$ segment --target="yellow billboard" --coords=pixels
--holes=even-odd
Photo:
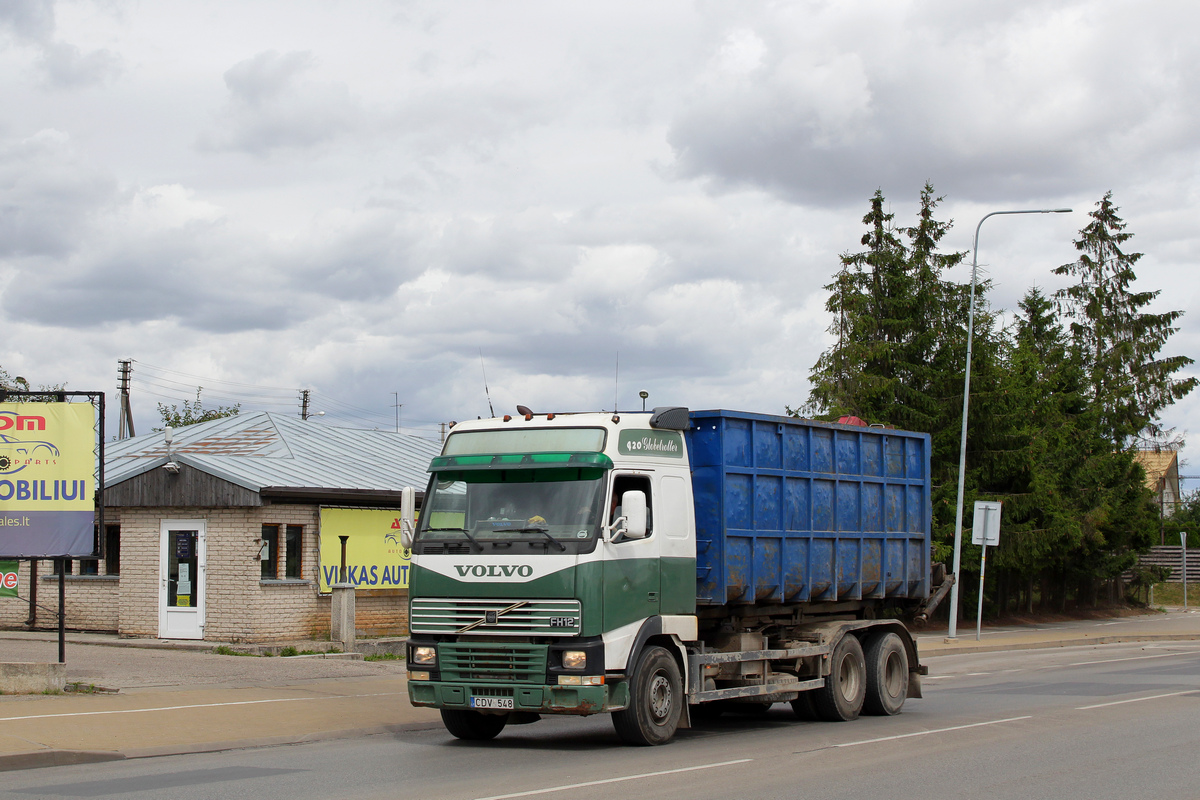
[[[93,520],[95,505],[96,439],[94,406],[90,403],[10,403],[0,403],[0,556],[21,557],[80,556],[92,554],[94,549]]]
[[[399,509],[366,509],[321,507],[320,512],[320,568],[319,591],[323,593],[330,592],[333,584],[338,583],[341,560],[341,536],[347,536],[346,548],[347,582],[363,589],[391,589],[408,587],[411,552],[400,543],[400,521],[401,513]]]

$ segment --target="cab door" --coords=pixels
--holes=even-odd
[[[660,614],[661,602],[659,541],[654,529],[654,496],[652,475],[644,473],[615,473],[609,497],[609,515],[605,523],[610,523],[620,515],[621,498],[625,491],[644,491],[647,501],[647,535],[644,539],[620,541],[606,546],[603,567],[603,589],[604,629],[610,631],[631,623]]]

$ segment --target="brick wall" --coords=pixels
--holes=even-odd
[[[119,625],[119,579],[115,576],[101,575],[91,576],[79,575],[81,564],[77,559],[73,565],[75,574],[67,574],[64,602],[66,616],[65,625],[68,629],[110,632],[117,632]],[[54,560],[39,560],[38,565],[36,628],[41,629],[57,629],[58,597],[58,581]],[[30,577],[31,570],[29,561],[19,561],[19,597],[0,597],[0,627],[10,628],[23,627],[29,618]],[[115,520],[106,519],[106,524],[115,524]],[[100,572],[104,572],[104,565],[101,561]]]
[[[258,507],[219,509],[173,508],[130,508],[105,510],[108,524],[120,523],[120,578],[105,576],[68,576],[66,588],[67,626],[73,629],[115,631],[126,637],[158,637],[159,629],[161,526],[164,520],[204,520],[206,533],[205,639],[220,642],[263,642],[328,637],[330,629],[330,595],[319,595],[319,507],[308,505],[275,505]],[[407,634],[407,591],[400,589],[360,589],[356,597],[356,628],[360,637]],[[280,525],[281,541],[287,525],[302,526],[301,580],[261,580],[260,543],[262,524]],[[39,612],[39,627],[56,627],[57,577],[46,578],[53,570],[52,561],[39,563],[38,602],[48,610]],[[0,626],[15,627],[23,625],[28,617],[28,600],[0,597]],[[28,562],[21,563],[21,595],[28,597]]]

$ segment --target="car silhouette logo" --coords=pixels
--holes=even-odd
[[[40,458],[56,457],[60,455],[59,449],[53,443],[46,441],[25,441],[0,433],[0,474],[12,474],[23,470],[31,459]]]

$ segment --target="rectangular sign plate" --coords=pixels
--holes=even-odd
[[[999,543],[1000,527],[1002,506],[1001,502],[977,501],[974,505],[972,536],[972,543],[977,545],[982,544],[996,547]]]
[[[510,710],[514,709],[514,698],[476,697],[472,696],[470,702],[471,707],[479,709],[487,709]]]

